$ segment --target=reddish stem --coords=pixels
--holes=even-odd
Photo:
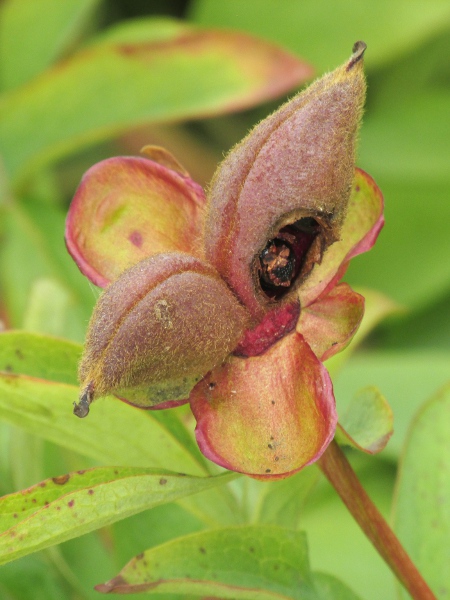
[[[317,463],[325,475],[336,490],[354,518],[379,553],[414,600],[436,600],[435,596],[428,586],[391,529],[365,491],[340,447],[334,440]]]

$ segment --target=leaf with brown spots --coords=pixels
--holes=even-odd
[[[235,473],[209,477],[184,476],[164,470],[116,467],[99,467],[46,480],[27,489],[0,498],[0,565],[36,551],[84,534],[158,505],[174,501],[225,483],[236,477]]]
[[[330,600],[335,597],[347,600],[359,600],[352,592],[334,578],[311,572],[309,564],[306,540],[304,533],[273,526],[252,526],[224,528],[197,533],[173,540],[140,554],[130,561],[117,576],[105,583],[96,586],[97,591],[105,593],[145,593],[194,595],[209,598],[229,598],[235,600],[300,600]]]

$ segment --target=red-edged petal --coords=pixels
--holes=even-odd
[[[114,280],[127,268],[147,257],[163,252],[180,251],[200,255],[202,241],[204,194],[201,187],[183,174],[149,159],[137,157],[116,157],[98,163],[86,172],[71,204],[66,223],[66,241],[68,249],[81,271],[95,284],[101,287]]]
[[[334,436],[337,418],[331,381],[327,372],[300,334],[294,332],[278,342],[262,355],[249,358],[230,357],[223,365],[212,370],[193,390],[190,397],[192,410],[197,421],[196,436],[200,449],[207,458],[228,469],[245,473],[258,478],[280,478],[291,474],[318,459]]]
[[[299,289],[299,295],[302,307],[307,306],[313,302],[328,288],[335,284],[342,276],[350,259],[359,254],[368,251],[374,244],[380,231],[384,224],[383,209],[384,205],[382,194],[373,179],[361,169],[356,168],[353,189],[346,217],[341,232],[341,239],[330,246],[324,255],[321,264],[315,266],[311,274],[305,282]]]
[[[364,314],[364,297],[353,291],[347,283],[341,283],[332,288],[330,292],[322,295],[317,300],[301,311],[300,317],[297,323],[297,331],[301,333],[318,358],[323,361],[344,349],[350,342],[357,330]]]

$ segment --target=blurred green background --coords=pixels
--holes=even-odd
[[[188,168],[194,179],[206,185],[222,155],[258,121],[275,108],[284,98],[232,114],[194,120],[187,109],[185,118],[138,119],[100,133],[89,129],[94,111],[107,113],[114,100],[125,107],[138,93],[130,80],[118,78],[114,89],[102,87],[102,72],[97,72],[97,93],[86,106],[82,77],[53,95],[40,95],[40,82],[52,79],[52,64],[60,64],[115,25],[157,16],[174,18],[195,26],[245,31],[278,44],[311,64],[318,76],[342,63],[349,56],[353,42],[361,38],[368,44],[365,60],[368,83],[368,95],[357,164],[372,175],[385,196],[386,225],[373,251],[354,260],[345,279],[357,288],[373,288],[390,298],[398,307],[370,335],[334,377],[337,402],[342,409],[357,390],[368,384],[377,384],[395,411],[395,434],[380,458],[357,458],[360,477],[385,514],[389,515],[397,463],[410,420],[419,406],[450,377],[450,17],[449,0],[330,0],[171,0],[163,1],[39,0],[40,11],[35,11],[36,0],[5,0],[0,6],[0,153],[2,164],[0,183],[0,318],[3,328],[23,328],[81,341],[98,292],[80,275],[66,252],[63,240],[64,219],[72,196],[84,171],[96,161],[118,154],[136,154],[146,142],[165,146]],[[29,557],[0,569],[0,598],[10,599],[94,598],[93,584],[113,574],[111,564],[119,565],[145,547],[201,527],[174,504],[122,522],[109,531],[65,543],[61,549]],[[313,567],[341,577],[366,600],[395,598],[393,578],[329,488],[321,483],[302,513],[299,526],[307,530]],[[5,424],[1,427],[0,493],[8,493],[67,467],[67,455],[49,444],[31,459],[33,445],[40,442]],[[59,116],[58,105],[63,104],[76,121],[86,123],[84,136],[73,135],[70,121]],[[64,139],[39,154],[36,149],[53,126]],[[171,72],[166,73],[169,94],[181,94]],[[166,20],[155,27],[161,32],[171,28]],[[110,535],[116,539],[113,559],[110,550]]]

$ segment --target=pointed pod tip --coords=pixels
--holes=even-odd
[[[367,47],[366,43],[360,40],[354,43],[352,50],[352,55],[346,67],[346,70],[349,71],[362,59],[364,54]]]
[[[90,406],[93,400],[93,384],[94,383],[90,382],[83,391],[80,396],[79,402],[78,404],[74,402],[73,414],[80,418],[84,418],[89,414]]]

